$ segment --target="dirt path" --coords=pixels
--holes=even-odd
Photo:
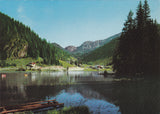
[[[50,70],[63,71],[68,69],[65,68],[61,66],[49,66],[45,67],[38,67],[42,69],[40,70]],[[79,71],[84,70],[84,68],[78,67],[69,67],[68,71],[69,70],[70,71]]]

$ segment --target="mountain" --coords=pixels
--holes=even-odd
[[[84,55],[83,54],[82,60],[83,62],[88,63],[93,63],[98,64],[102,63],[103,64],[107,64],[111,63],[113,54],[116,47],[119,41],[119,37],[115,37],[117,38],[114,38],[109,42],[102,46]]]
[[[73,46],[68,46],[64,49],[70,52],[75,52],[73,51],[77,50],[77,47]]]
[[[7,15],[0,12],[0,60],[10,59],[16,59],[29,57],[36,58],[40,57],[43,58],[45,64],[59,64],[59,60],[67,60],[70,56],[67,52],[63,51],[60,47],[52,45],[52,44],[47,42],[45,39],[41,39],[38,34],[35,33],[30,27],[26,26],[22,23],[16,20],[15,20]]]
[[[121,33],[119,33],[103,40],[91,41],[87,41],[85,42],[81,45],[79,47],[69,46],[65,48],[66,50],[73,54],[80,53],[87,53],[94,50],[95,49],[102,46],[107,43],[111,41],[111,40],[116,38],[119,37],[120,37]]]

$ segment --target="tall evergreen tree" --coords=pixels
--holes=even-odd
[[[136,15],[137,26],[139,29],[143,29],[144,25],[144,10],[142,4],[142,2],[140,0],[137,10],[137,17]]]
[[[114,56],[113,57],[114,69],[116,69],[118,74],[125,74],[127,73],[126,70],[129,71],[130,71],[129,66],[131,66],[132,63],[130,62],[132,62],[129,57],[130,55],[131,57],[131,52],[133,52],[133,50],[131,50],[133,46],[131,45],[134,43],[134,39],[132,43],[129,41],[132,41],[133,37],[132,31],[133,33],[134,29],[134,20],[132,16],[133,16],[133,12],[131,11],[130,11],[127,17],[127,19],[124,25],[124,27],[122,31],[121,38],[120,36],[119,44],[116,51],[115,52]]]
[[[144,3],[143,7],[144,11],[144,19],[145,23],[150,20],[150,10],[147,0],[145,0]]]
[[[145,0],[143,7],[141,1],[140,2],[137,9],[136,18],[136,23],[133,19],[133,27],[130,28],[128,25],[129,20],[132,20],[129,18],[128,19],[124,25],[123,32],[122,30],[123,34],[121,36],[117,50],[116,50],[113,58],[113,62],[114,70],[118,73],[116,74],[125,75],[134,75],[138,74],[149,75],[153,74],[156,75],[160,74],[160,70],[159,72],[160,66],[160,36],[159,32],[158,25],[151,20],[150,17],[150,11],[149,6],[147,2],[147,0]],[[132,17],[130,12],[128,17]]]
[[[130,11],[127,17],[127,21],[125,22],[124,27],[122,32],[125,33],[133,28],[134,24],[133,26],[134,21],[133,18],[133,13],[130,9]]]

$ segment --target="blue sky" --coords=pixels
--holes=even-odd
[[[50,42],[55,42],[59,44],[63,47],[70,45],[78,46],[82,44],[83,42],[88,40],[92,41],[104,39],[118,33],[122,31],[123,25],[130,10],[134,12],[136,11],[139,0],[0,0],[0,11],[12,17],[29,26],[33,30],[42,38],[46,39]],[[150,4],[151,14],[152,18],[156,19],[160,24],[160,0],[148,0],[149,6]]]

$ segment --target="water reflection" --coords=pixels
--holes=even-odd
[[[114,92],[116,95],[117,103],[115,104],[120,106],[120,111],[124,114],[129,114],[127,113],[134,114],[159,114],[160,112],[160,85],[159,80],[144,80],[146,81],[134,82],[129,82],[121,83],[117,84],[114,88]]]
[[[65,72],[51,72],[31,73],[27,73],[27,76],[25,76],[25,73],[6,73],[5,78],[0,77],[0,106],[8,105],[12,105],[35,101],[52,99],[56,98],[57,101],[65,103],[65,106],[79,106],[83,105],[88,106],[92,113],[113,114],[117,113],[128,114],[143,114],[141,113],[148,114],[156,114],[160,113],[160,84],[158,80],[126,81],[116,82],[111,78],[105,78],[101,76],[96,72],[84,72],[69,72],[68,74]]]

